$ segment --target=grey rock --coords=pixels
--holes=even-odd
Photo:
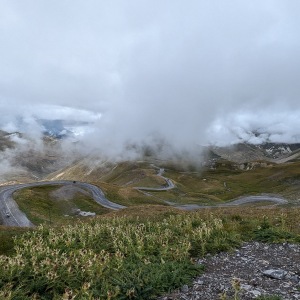
[[[253,290],[249,292],[251,293],[256,297],[260,296],[261,294],[261,292],[257,290]]]
[[[270,269],[268,270],[263,271],[263,275],[264,275],[271,278],[276,279],[277,279],[281,280],[285,278],[285,276],[289,273],[281,269]]]
[[[291,275],[290,280],[295,283],[299,283],[300,281],[300,280],[299,276],[295,275],[293,276],[292,277]]]
[[[199,265],[200,265],[204,264],[204,260],[202,259],[198,259],[196,263]]]
[[[181,292],[186,293],[190,290],[189,289],[188,285],[183,285],[181,289]]]

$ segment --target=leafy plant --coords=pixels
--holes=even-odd
[[[192,243],[199,244],[202,254],[207,252],[206,246],[218,239],[224,230],[221,220],[214,218],[204,221],[196,214],[187,216],[173,215],[158,222],[147,221],[141,222],[137,219],[124,218],[104,219],[100,222],[80,223],[59,228],[50,228],[42,225],[32,232],[27,233],[15,240],[15,250],[16,254],[12,257],[0,256],[0,267],[3,271],[0,275],[0,292],[7,295],[7,299],[18,299],[18,294],[22,293],[22,299],[31,299],[35,296],[41,299],[55,299],[69,293],[80,299],[100,298],[105,299],[150,299],[156,295],[187,283],[201,270],[201,266],[193,265],[190,259],[190,252],[192,248]]]
[[[254,239],[263,242],[279,242],[288,240],[294,237],[294,235],[283,226],[277,228],[271,225],[267,217],[265,215],[263,219],[263,220],[256,230],[254,230]]]
[[[128,208],[124,211],[116,212],[116,216],[99,217],[60,227],[51,227],[44,225],[15,238],[15,249],[5,249],[11,256],[0,256],[0,299],[73,299],[134,299],[151,299],[170,290],[189,283],[194,276],[203,270],[201,266],[193,264],[194,258],[210,253],[227,250],[238,245],[242,240],[259,239],[270,241],[285,241],[300,242],[298,221],[299,209],[285,209],[277,208],[265,210],[250,208],[228,208],[195,212],[184,212],[161,206],[145,206],[136,208]],[[5,234],[0,236],[4,240],[8,236]],[[16,233],[12,229],[10,236]],[[239,296],[239,290],[235,297]]]

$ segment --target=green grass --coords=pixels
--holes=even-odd
[[[154,299],[160,294],[189,283],[196,274],[202,273],[202,268],[193,263],[194,259],[209,253],[224,251],[240,245],[241,241],[254,240],[269,242],[300,242],[300,229],[297,225],[300,209],[273,208],[263,210],[259,208],[230,208],[207,209],[197,212],[183,212],[167,207],[150,205],[145,207],[133,207],[107,215],[60,227],[41,226],[16,238],[14,251],[10,257],[0,256],[0,298],[11,299],[58,299],[74,296],[78,299]]]
[[[76,216],[76,209],[93,212],[97,214],[103,214],[111,211],[101,206],[93,200],[91,196],[78,192],[74,196],[72,199],[57,199],[51,194],[56,190],[62,186],[42,186],[40,187],[28,188],[20,190],[14,193],[14,198],[21,209],[35,225],[46,223],[61,224],[72,221]]]
[[[12,300],[22,296],[25,299],[32,299],[35,295],[40,299],[62,299],[67,289],[80,299],[90,299],[98,297],[102,299],[150,299],[157,294],[167,291],[169,287],[178,287],[190,281],[199,271],[199,267],[191,263],[189,257],[190,244],[189,239],[195,242],[199,239],[204,240],[214,239],[221,234],[221,225],[218,220],[213,219],[209,222],[205,223],[200,220],[199,226],[193,226],[192,219],[183,218],[179,215],[158,222],[141,222],[136,219],[125,218],[103,219],[99,222],[84,223],[53,229],[45,227],[39,227],[35,232],[27,234],[16,241],[16,256],[10,258],[0,257],[0,267],[4,270],[0,275],[0,296],[11,294]],[[199,236],[200,231],[204,234]],[[206,229],[201,231],[201,227]]]
[[[237,164],[222,160],[217,163],[215,169],[205,168],[198,169],[192,165],[184,167],[163,161],[154,163],[161,167],[165,168],[164,176],[171,178],[176,185],[175,189],[162,192],[148,192],[155,197],[150,197],[132,190],[130,196],[128,190],[135,186],[159,187],[164,183],[163,179],[157,176],[157,168],[153,167],[150,162],[123,162],[115,165],[107,166],[107,168],[94,170],[91,174],[85,175],[88,170],[81,165],[70,168],[71,173],[64,174],[63,178],[67,179],[76,180],[77,172],[80,180],[92,182],[105,190],[107,197],[113,201],[127,206],[145,204],[163,204],[165,200],[181,204],[187,204],[185,203],[212,205],[228,201],[243,195],[251,195],[263,193],[276,193],[284,196],[291,200],[299,199],[300,195],[300,162],[287,163],[278,165],[269,163],[264,166],[257,166],[250,170],[240,170]],[[127,189],[126,196],[122,193]]]
[[[176,183],[176,188],[172,190],[164,192],[151,192],[161,199],[183,204],[188,203],[213,205],[221,202],[225,202],[244,195],[253,195],[263,193],[276,193],[287,197],[292,200],[298,199],[300,194],[300,162],[277,165],[271,165],[267,167],[257,167],[249,171],[239,170],[233,163],[225,162],[217,165],[215,169],[206,169],[196,172],[189,172],[181,170],[177,167],[172,167],[166,168],[165,176],[170,178]]]
[[[124,162],[119,164],[112,170],[114,171],[102,177],[102,180],[109,184],[114,185],[126,187],[140,187],[138,186],[147,187],[159,187],[165,183],[164,179],[156,175],[158,170],[149,165],[149,163],[143,162],[136,163],[130,162]]]
[[[127,186],[120,186],[112,183],[123,183],[139,174],[138,168],[148,169],[146,164],[131,167],[126,164],[119,165],[115,173],[107,176],[107,183],[98,183],[110,200],[131,207],[127,209],[90,219],[81,219],[79,224],[74,218],[64,218],[75,206],[85,211],[94,211],[100,214],[108,212],[93,201],[89,195],[77,194],[70,201],[58,201],[52,198],[51,194],[57,187],[45,187],[22,190],[15,194],[20,208],[37,224],[41,223],[45,225],[22,236],[22,231],[15,229],[0,230],[0,253],[11,257],[0,256],[0,299],[60,299],[74,296],[78,299],[154,299],[158,295],[191,282],[192,278],[202,270],[193,263],[194,258],[227,250],[237,246],[243,241],[282,242],[300,243],[299,208],[291,203],[289,206],[263,209],[255,206],[205,209],[197,212],[183,212],[170,207],[153,205],[162,204],[164,200],[180,203],[217,204],[247,194],[278,193],[297,200],[300,189],[300,161],[292,164],[277,165],[245,171],[234,169],[234,165],[229,163],[219,164],[215,170],[204,170],[200,172],[188,172],[169,166],[164,175],[176,182],[176,189],[164,192],[151,192],[154,197],[149,197]],[[154,183],[153,170],[143,180],[146,185]],[[49,227],[51,218],[52,225],[71,223],[71,224],[53,228]],[[262,299],[277,299],[275,295]],[[122,171],[127,174],[122,178]],[[13,236],[17,237],[14,245]]]
[[[102,184],[98,185],[103,191],[108,199],[119,204],[121,204],[127,206],[145,205],[149,204],[156,205],[165,205],[165,203],[161,200],[157,199],[156,197],[146,196],[141,192],[131,187],[122,187],[115,185],[104,183],[100,183]],[[93,184],[97,185],[96,183]]]
[[[14,252],[14,238],[18,236],[23,234],[23,233],[28,231],[30,229],[26,228],[12,227],[0,226],[0,255],[12,255]]]

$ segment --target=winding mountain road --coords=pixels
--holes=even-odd
[[[252,196],[244,196],[234,199],[229,202],[224,203],[212,206],[201,205],[195,204],[189,204],[179,205],[173,202],[165,201],[168,204],[176,208],[184,210],[194,210],[204,208],[228,207],[232,206],[236,206],[250,203],[261,202],[265,201],[272,202],[276,204],[285,204],[289,202],[287,200],[277,195],[265,194],[260,195]],[[156,191],[164,191],[174,189],[175,185],[172,180],[168,178],[163,176],[164,170],[163,168],[159,168],[153,165],[155,167],[159,169],[157,176],[163,178],[166,182],[166,186],[156,188],[144,187],[134,187],[142,192],[147,191],[145,192]],[[148,193],[144,194],[152,195]]]
[[[8,226],[30,227],[34,226],[23,212],[19,208],[13,197],[13,193],[18,190],[25,188],[50,185],[75,185],[91,192],[94,200],[101,205],[112,210],[119,210],[127,207],[108,200],[101,189],[94,185],[88,183],[62,180],[59,181],[46,181],[6,186],[2,186],[0,189],[0,214],[3,221],[3,225]],[[170,205],[176,208],[186,210],[192,210],[204,208],[228,207],[241,205],[249,203],[268,201],[277,204],[285,204],[289,202],[280,196],[267,194],[255,196],[246,196],[235,199],[229,202],[220,204],[213,206],[209,206],[193,204],[189,204],[179,205],[175,203],[166,201]],[[166,191],[175,188],[175,185],[171,179],[163,176],[164,170],[163,168],[158,168],[159,170],[157,175],[165,180],[166,184],[165,186],[155,188],[145,187],[136,187],[134,188],[146,194],[151,191]]]
[[[174,188],[175,186],[172,180],[163,176],[164,170],[164,168],[159,168],[157,175],[158,176],[164,179],[166,183],[166,185],[161,187],[154,188],[150,187],[135,187],[133,188],[142,191],[166,191]]]
[[[83,188],[91,192],[94,200],[101,205],[105,207],[114,210],[118,210],[126,207],[108,200],[105,196],[101,189],[91,184],[82,182],[67,181],[63,180],[64,181],[49,181],[37,182],[25,184],[21,184],[9,186],[4,186],[0,188],[0,213],[3,221],[3,225],[9,226],[13,226],[30,227],[34,226],[29,220],[25,214],[21,211],[16,203],[13,198],[13,193],[18,190],[25,188],[35,187],[39,186],[56,185],[75,185],[79,187]]]
[[[166,202],[169,204],[179,209],[188,210],[192,210],[204,208],[208,208],[227,207],[232,207],[250,203],[261,202],[265,201],[272,202],[276,204],[285,204],[289,202],[286,199],[276,195],[266,194],[262,194],[264,195],[248,196],[243,196],[225,203],[220,204],[212,206],[203,205],[191,204],[178,205],[171,202]]]

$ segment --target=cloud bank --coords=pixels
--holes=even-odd
[[[298,81],[300,77],[300,42],[298,30],[300,26],[300,4],[298,0],[248,1],[170,1],[125,1],[67,0],[61,1],[5,0],[0,5],[0,108],[2,113],[0,127],[6,129],[22,130],[38,137],[42,129],[36,119],[60,119],[84,121],[88,123],[88,131],[82,130],[81,138],[87,147],[96,147],[109,154],[118,155],[129,145],[139,145],[152,144],[162,140],[176,150],[183,151],[208,143],[227,144],[242,140],[257,143],[265,140],[285,142],[299,142],[300,88]],[[260,132],[257,137],[252,131]]]

